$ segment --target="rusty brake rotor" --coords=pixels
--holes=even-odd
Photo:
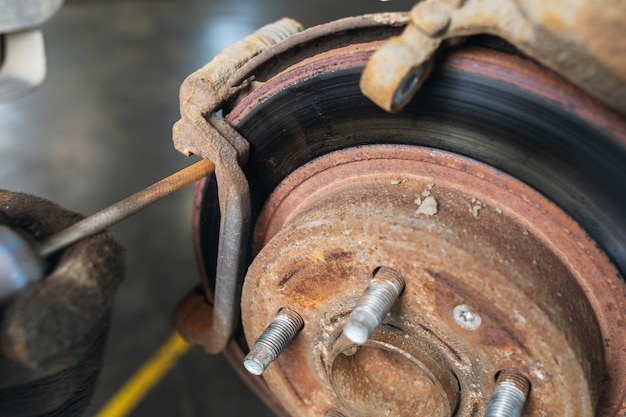
[[[244,328],[251,345],[281,307],[297,310],[305,321],[305,328],[264,377],[293,415],[318,416],[333,408],[348,416],[457,416],[483,415],[499,370],[517,369],[529,378],[534,394],[527,408],[529,415],[593,415],[601,388],[605,359],[615,367],[623,366],[620,358],[603,358],[602,330],[620,340],[626,336],[623,328],[616,326],[609,305],[624,304],[623,294],[615,294],[610,284],[617,272],[573,221],[530,188],[480,163],[448,153],[419,147],[385,145],[354,148],[326,155],[291,174],[271,196],[257,223],[255,246],[261,249],[248,271],[242,299]],[[389,316],[363,347],[352,344],[342,334],[347,318],[377,267],[392,267],[407,278],[406,289]]]
[[[393,115],[381,111],[360,94],[358,83],[363,66],[381,41],[375,36],[346,32],[346,41],[310,53],[289,51],[290,66],[276,69],[262,63],[263,77],[227,111],[226,119],[252,145],[245,169],[252,193],[255,255],[245,280],[241,314],[247,342],[240,333],[225,352],[240,371],[244,354],[283,307],[295,310],[304,318],[304,328],[263,377],[246,377],[278,414],[303,416],[340,415],[350,416],[398,415],[473,416],[483,414],[499,372],[512,367],[525,375],[532,387],[525,415],[619,416],[626,411],[626,388],[624,311],[626,287],[620,273],[626,271],[626,199],[621,186],[626,180],[626,125],[609,109],[554,75],[518,56],[477,48],[451,50],[405,110]],[[343,337],[342,328],[369,280],[381,266],[393,268],[406,278],[406,288],[379,329],[360,348]],[[195,221],[198,259],[206,272],[205,289],[210,295],[216,252],[214,238],[220,217],[215,205],[215,181],[210,179],[198,187]]]

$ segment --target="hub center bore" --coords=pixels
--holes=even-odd
[[[414,415],[443,416],[450,415],[456,405],[457,399],[456,389],[444,389],[437,377],[422,363],[407,353],[392,345],[381,345],[377,346],[365,346],[346,351],[336,356],[331,366],[331,376],[334,389],[341,401],[349,408],[357,412],[359,416],[374,417],[389,415],[408,415],[411,411]],[[393,402],[387,401],[388,398],[396,398]]]
[[[386,415],[398,416],[411,415],[438,416],[451,416],[458,405],[459,395],[459,382],[440,355],[429,347],[407,340],[406,335],[385,324],[376,333],[364,346],[353,346],[344,338],[339,338],[336,343],[329,368],[329,376],[336,394],[342,403],[356,415],[367,417]]]
[[[274,191],[259,218],[254,241],[256,255],[245,280],[242,301],[242,317],[247,340],[251,346],[280,308],[289,307],[304,318],[304,328],[263,376],[293,416],[319,416],[336,409],[346,416],[473,416],[484,414],[499,371],[514,368],[527,377],[533,389],[526,409],[529,415],[563,415],[594,416],[606,364],[614,356],[603,347],[603,333],[626,337],[625,330],[612,321],[605,304],[624,305],[623,294],[612,288],[619,279],[614,268],[575,222],[538,193],[514,179],[480,163],[451,153],[416,147],[383,145],[343,150],[329,154],[295,171]],[[355,304],[380,265],[395,269],[406,278],[406,288],[392,309],[364,346],[352,345],[342,331]]]

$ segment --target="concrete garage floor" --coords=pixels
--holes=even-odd
[[[342,17],[378,11],[409,10],[414,1],[339,0],[307,1],[266,0],[262,1],[227,0],[183,1],[119,1],[69,0],[55,17],[43,27],[47,45],[49,72],[45,84],[30,96],[8,103],[0,103],[0,187],[34,194],[48,198],[68,208],[88,215],[184,167],[192,161],[173,150],[171,142],[171,126],[178,118],[178,88],[183,79],[225,47],[265,24],[287,15],[300,21],[307,27]],[[113,394],[170,335],[169,318],[176,304],[199,279],[192,250],[190,225],[192,189],[189,188],[112,228],[127,251],[127,276],[117,295],[112,325],[101,378],[87,416],[93,416]],[[253,395],[221,356],[208,356],[200,348],[194,346],[130,415],[135,416],[272,416],[271,412]]]

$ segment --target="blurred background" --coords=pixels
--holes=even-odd
[[[257,1],[229,0],[124,1],[67,0],[61,10],[43,26],[48,63],[48,74],[43,86],[28,96],[9,103],[0,103],[0,188],[35,194],[52,200],[69,209],[90,214],[186,166],[192,161],[175,151],[171,143],[171,126],[179,118],[178,89],[185,77],[206,63],[220,50],[251,33],[259,27],[285,16],[294,18],[307,27],[344,17],[379,11],[408,11],[415,1],[341,0],[302,1],[272,0]],[[93,416],[122,385],[165,341],[171,333],[170,316],[177,303],[199,280],[191,242],[192,186],[112,228],[127,252],[127,276],[117,295],[102,375],[87,416]],[[130,415],[135,416],[272,416],[271,412],[252,394],[221,356],[207,356],[200,347],[193,347]]]

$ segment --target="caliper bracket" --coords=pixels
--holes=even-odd
[[[225,348],[239,322],[239,308],[241,285],[245,272],[246,251],[248,244],[251,214],[249,185],[241,167],[247,161],[249,144],[238,132],[216,114],[226,102],[234,97],[247,87],[247,83],[234,87],[228,86],[228,80],[244,64],[267,48],[280,42],[290,35],[302,30],[302,26],[294,20],[282,19],[261,29],[224,50],[205,66],[187,77],[180,88],[180,99],[181,119],[173,126],[173,138],[175,149],[187,155],[195,154],[214,162],[221,219],[220,224],[217,263],[215,274],[215,293],[211,324],[207,333],[194,332],[189,329],[178,329],[189,341],[202,344],[208,353],[219,353]]]

